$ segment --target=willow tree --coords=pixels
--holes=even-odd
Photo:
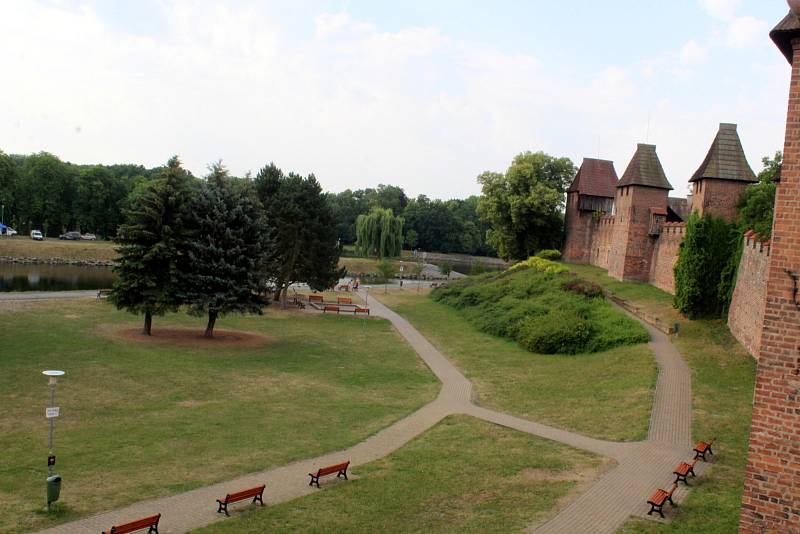
[[[391,209],[374,208],[369,214],[358,216],[356,223],[356,233],[357,237],[356,246],[357,253],[362,256],[395,257],[401,254],[403,239],[403,218],[394,215]]]

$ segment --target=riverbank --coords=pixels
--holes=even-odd
[[[23,236],[7,237],[0,237],[0,262],[5,263],[89,266],[113,266],[118,255],[113,242],[109,241],[65,241],[54,239],[47,239],[43,241],[35,241]]]

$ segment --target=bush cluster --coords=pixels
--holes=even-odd
[[[612,307],[603,297],[599,287],[579,279],[563,266],[540,258],[532,258],[513,269],[470,277],[436,290],[432,295],[435,300],[458,309],[468,320],[482,331],[494,335],[513,339],[532,352],[547,354],[571,354],[603,351],[622,345],[642,343],[648,340],[647,332],[640,324]]]
[[[548,260],[559,260],[563,254],[559,250],[551,249],[540,250],[535,256],[541,258]]]

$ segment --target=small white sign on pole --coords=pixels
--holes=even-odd
[[[47,407],[46,410],[46,418],[54,418],[59,417],[60,411],[60,407]]]

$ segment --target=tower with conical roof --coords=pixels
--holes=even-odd
[[[663,168],[657,155],[655,145],[638,144],[637,150],[616,187],[615,208],[615,226],[609,258],[609,275],[619,280],[648,281],[655,241],[660,234],[662,225],[666,221],[669,191],[673,189],[666,177]]]
[[[722,218],[731,223],[737,216],[737,204],[746,187],[758,180],[748,163],[738,134],[736,124],[721,123],[719,129],[703,162],[689,181],[693,184],[692,211],[697,211],[701,216],[707,214]]]
[[[565,212],[565,223],[566,235],[563,255],[565,260],[578,263],[588,263],[590,260],[592,244],[595,227],[595,215],[601,213],[606,214],[612,211],[618,177],[612,161],[590,158],[585,157],[571,185],[567,191],[567,202]]]

